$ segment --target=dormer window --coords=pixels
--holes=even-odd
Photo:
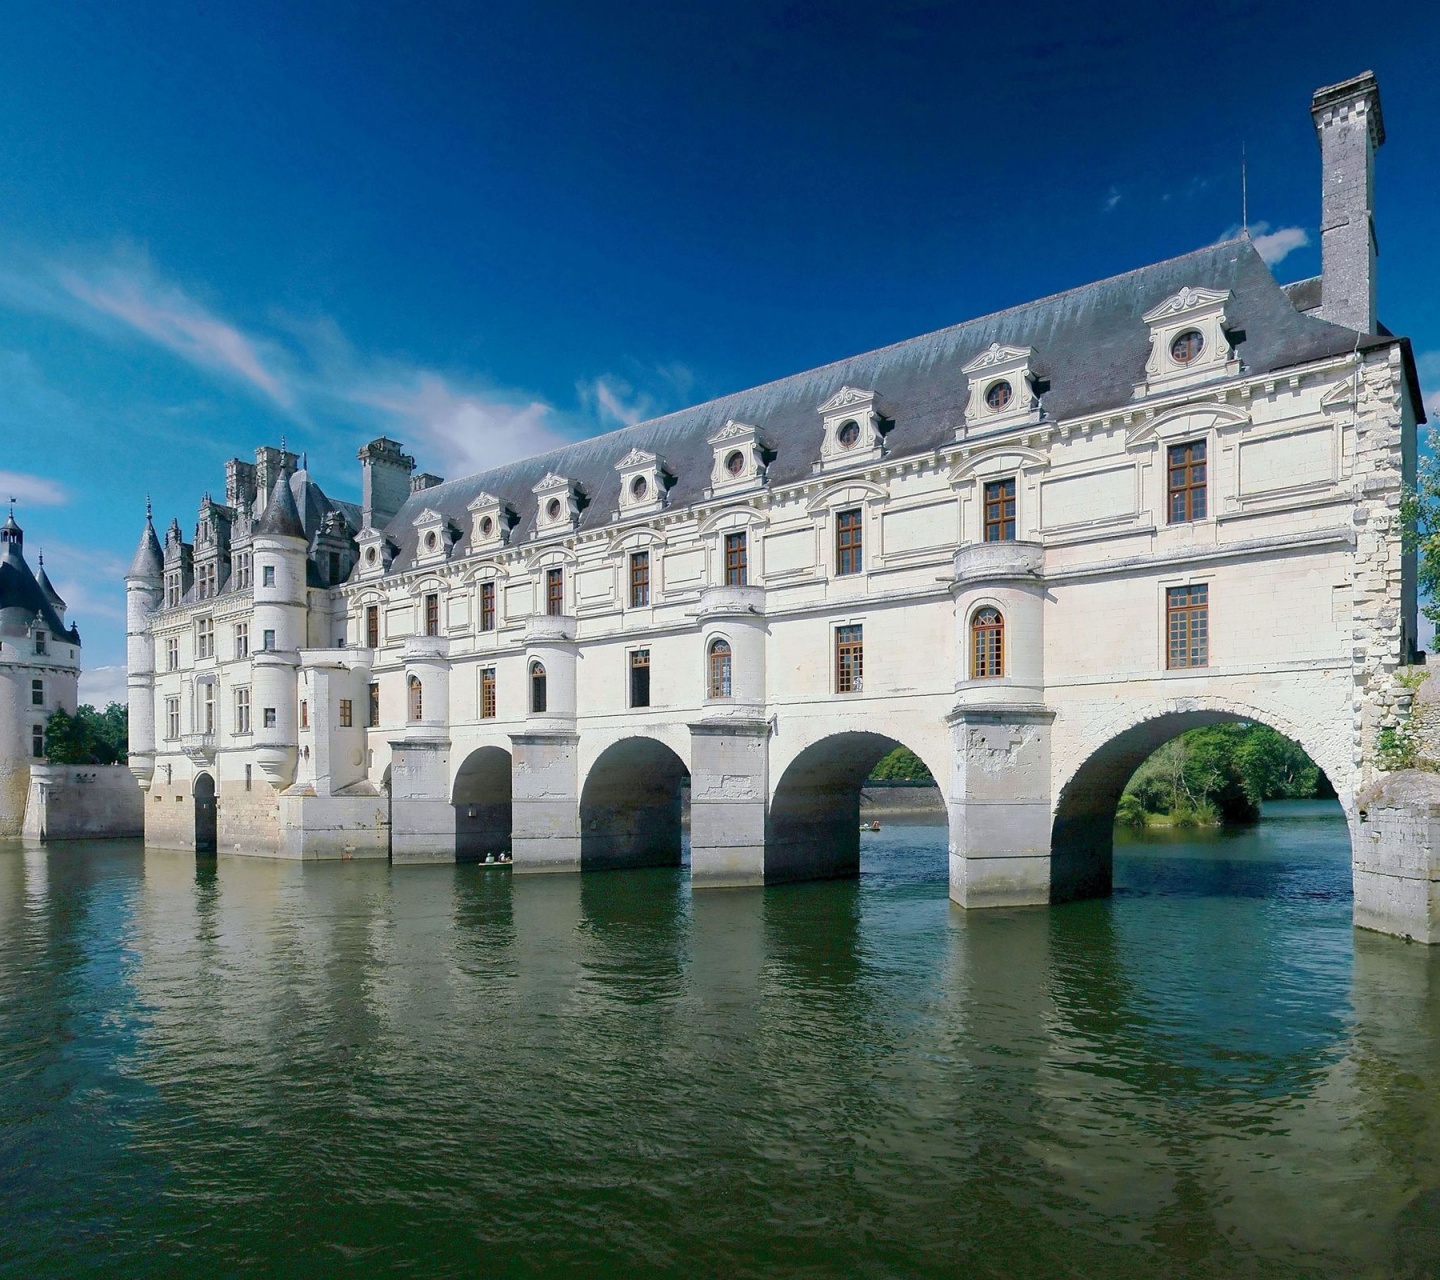
[[[359,545],[359,574],[362,579],[377,577],[390,567],[396,550],[384,533],[372,526],[362,529],[356,536],[356,541]]]
[[[1135,387],[1137,399],[1151,393],[1211,380],[1239,372],[1225,315],[1225,308],[1231,296],[1229,291],[1186,287],[1144,314],[1143,321],[1150,327],[1151,353],[1146,365],[1146,380]]]
[[[472,520],[470,546],[471,552],[487,548],[497,548],[507,544],[516,519],[513,510],[492,494],[482,492],[468,504],[467,510],[471,513]]]
[[[763,485],[766,479],[769,455],[756,426],[731,419],[707,441],[714,452],[709,496],[740,492]]]
[[[439,511],[426,507],[414,520],[413,524],[417,531],[418,559],[421,563],[443,560],[459,537],[458,533]]]
[[[562,510],[562,505],[558,499],[553,499],[546,505],[546,514],[549,519],[556,520],[560,518]]]
[[[630,491],[632,499],[638,502],[644,501],[648,493],[649,487],[647,479],[643,476],[638,476],[631,482]]]
[[[540,535],[570,531],[577,527],[580,509],[580,498],[577,487],[571,479],[549,472],[532,490],[537,499],[536,532]]]
[[[962,368],[969,381],[969,395],[962,425],[956,433],[960,439],[970,430],[980,429],[987,430],[1037,423],[1041,416],[1041,405],[1036,388],[1035,351],[1030,347],[1013,347],[994,342],[983,353]]]
[[[860,462],[877,460],[884,455],[884,436],[891,426],[890,419],[882,409],[875,391],[845,386],[817,409],[823,420],[823,435],[817,471],[840,465],[852,466]]]
[[[665,469],[664,460],[660,455],[637,448],[628,453],[614,466],[619,475],[619,514],[625,516],[656,513],[665,505],[669,486],[674,480]]]

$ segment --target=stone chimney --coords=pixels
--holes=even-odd
[[[1378,252],[1373,225],[1373,188],[1374,152],[1385,140],[1377,81],[1371,71],[1314,92],[1311,111],[1322,153],[1322,205],[1321,228],[1322,272],[1320,317],[1366,334],[1375,332],[1375,259]]]
[[[415,466],[415,459],[403,453],[398,443],[382,436],[361,448],[357,455],[362,464],[362,527],[382,529],[398,512],[410,495],[410,478]]]

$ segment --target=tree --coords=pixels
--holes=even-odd
[[[1433,425],[1427,435],[1427,445],[1418,464],[1416,485],[1402,496],[1400,513],[1406,548],[1417,554],[1417,580],[1422,601],[1421,613],[1438,628],[1431,646],[1440,652],[1440,602],[1436,599],[1440,586],[1440,462],[1436,459],[1440,448],[1440,434]]]
[[[884,757],[875,767],[870,776],[871,781],[901,781],[934,783],[933,776],[926,766],[914,753],[903,747],[897,747]]]
[[[79,707],[73,716],[58,708],[48,719],[46,725],[46,754],[51,763],[70,764],[113,764],[126,762],[128,755],[128,711],[124,705],[112,701],[102,712],[87,704]]]

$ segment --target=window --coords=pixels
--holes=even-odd
[[[999,412],[1008,406],[1012,397],[1012,388],[1009,382],[1002,379],[990,385],[985,393],[985,403],[992,412]]]
[[[251,729],[250,689],[245,687],[235,689],[235,730],[237,734],[249,734]]]
[[[424,635],[429,636],[437,636],[439,632],[439,598],[438,593],[429,593],[424,598]]]
[[[732,697],[732,648],[726,640],[717,638],[711,643],[708,653],[708,697],[714,699]]]
[[[480,673],[480,718],[496,718],[496,669],[492,667],[484,667]]]
[[[206,562],[198,566],[196,577],[196,600],[214,597],[217,593],[218,573],[218,564],[214,562]]]
[[[262,639],[262,646],[264,650],[271,651],[275,649],[276,643],[276,632],[272,629],[264,629]]]
[[[837,627],[835,634],[836,691],[840,693],[857,693],[863,691],[863,627],[858,624]]]
[[[201,731],[207,734],[213,734],[215,730],[215,684],[208,682],[202,686],[202,698]]]
[[[166,669],[170,671],[178,670],[179,664],[179,642],[178,637],[170,637],[165,640],[166,660]]]
[[[564,596],[563,569],[558,568],[546,569],[546,614],[552,616],[561,616],[564,612]]]
[[[44,655],[48,652],[47,647],[47,634],[43,631],[39,631],[35,634],[34,651],[36,655]]]
[[[726,534],[724,538],[724,550],[725,560],[724,585],[747,586],[747,536],[745,532]]]
[[[204,618],[197,621],[196,628],[197,645],[196,652],[197,658],[210,658],[214,656],[214,626],[213,619]]]
[[[43,758],[45,754],[44,725],[37,724],[32,727],[32,755],[36,758]]]
[[[630,560],[630,602],[632,607],[641,607],[648,606],[650,602],[650,563],[648,550],[631,553]]]
[[[252,783],[252,765],[246,763],[245,770],[245,781],[244,785],[247,792],[251,791]]]
[[[858,573],[863,570],[862,513],[861,508],[838,512],[836,519],[836,534],[837,576]]]
[[[177,572],[171,572],[166,574],[165,597],[166,607],[175,607],[179,605],[181,600],[181,575]]]
[[[299,728],[304,729],[309,729],[308,700],[302,699],[299,704]]]
[[[234,630],[234,656],[238,661],[249,657],[249,631],[248,622],[235,623]]]
[[[341,583],[341,558],[339,552],[331,550],[328,554],[328,564],[329,572],[328,581],[331,586]]]
[[[353,701],[349,699],[339,699],[339,723],[341,728],[349,728],[353,726]]]
[[[996,608],[987,607],[976,611],[971,620],[971,679],[995,678],[1004,676],[1004,618]]]
[[[178,739],[180,735],[180,699],[176,697],[167,697],[165,701],[166,715],[166,733],[167,739]]]
[[[1204,345],[1204,338],[1198,330],[1191,329],[1177,335],[1171,343],[1170,352],[1172,358],[1177,364],[1186,365],[1194,361],[1202,352]]]
[[[854,420],[847,420],[838,428],[836,439],[841,448],[847,450],[853,448],[859,441],[861,433],[859,423]]]
[[[32,681],[32,705],[37,706],[44,706],[44,684],[43,680],[37,679]]]
[[[1016,480],[1012,478],[986,483],[984,487],[984,542],[1016,540]]]
[[[1207,463],[1205,441],[1199,441],[1168,447],[1168,507],[1170,524],[1202,520],[1206,517]]]
[[[745,468],[745,456],[740,450],[730,452],[725,461],[725,468],[732,477],[739,477]]]
[[[275,583],[275,567],[272,565],[266,565],[262,567],[262,585],[265,587],[274,587]]]
[[[496,627],[496,587],[494,582],[485,582],[480,585],[480,631],[493,631]]]
[[[368,685],[369,703],[369,714],[368,723],[371,728],[378,727],[380,722],[380,687],[378,683],[372,683]]]
[[[252,585],[252,555],[249,551],[236,553],[233,563],[236,590],[250,589]]]
[[[545,667],[538,661],[531,663],[529,671],[531,692],[530,707],[532,714],[541,714],[547,711],[547,688]]]
[[[372,649],[379,647],[380,640],[379,617],[379,605],[372,605],[366,607],[365,620],[365,640],[366,646]]]
[[[265,707],[262,713],[263,727],[267,729],[273,729],[277,727],[277,712],[275,708],[271,707]]]
[[[1201,584],[1168,589],[1166,595],[1167,602],[1168,668],[1175,669],[1208,666],[1208,585]]]
[[[631,651],[630,657],[630,706],[637,708],[650,707],[650,652],[648,648]]]
[[[407,679],[408,697],[408,717],[411,722],[420,721],[423,716],[423,695],[421,682],[417,676],[411,675]]]

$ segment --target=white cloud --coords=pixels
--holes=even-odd
[[[1264,220],[1250,224],[1248,228],[1252,243],[1264,262],[1271,266],[1277,265],[1293,251],[1311,244],[1306,228],[1296,226],[1282,227],[1271,230],[1271,225]],[[1240,224],[1236,223],[1227,228],[1218,240],[1222,242],[1237,237],[1242,231]]]
[[[1117,185],[1111,185],[1103,203],[1104,210],[1108,212],[1113,210],[1121,201],[1123,197]]]
[[[601,420],[615,425],[628,426],[645,420],[654,415],[654,404],[650,397],[637,391],[625,380],[606,374],[592,380],[576,382],[576,390],[582,406]]]
[[[279,369],[281,358],[273,346],[255,339],[216,316],[176,286],[159,281],[144,264],[118,264],[87,273],[69,268],[57,271],[58,282],[73,297],[100,314],[119,321],[195,365],[237,377],[286,410],[295,409],[295,393]]]
[[[88,704],[101,710],[111,702],[126,703],[128,695],[126,684],[126,668],[122,665],[107,665],[81,671],[79,682],[79,700],[81,704]]]
[[[22,504],[41,505],[63,505],[69,501],[69,494],[61,484],[45,477],[9,470],[0,470],[0,501],[14,500]]]

